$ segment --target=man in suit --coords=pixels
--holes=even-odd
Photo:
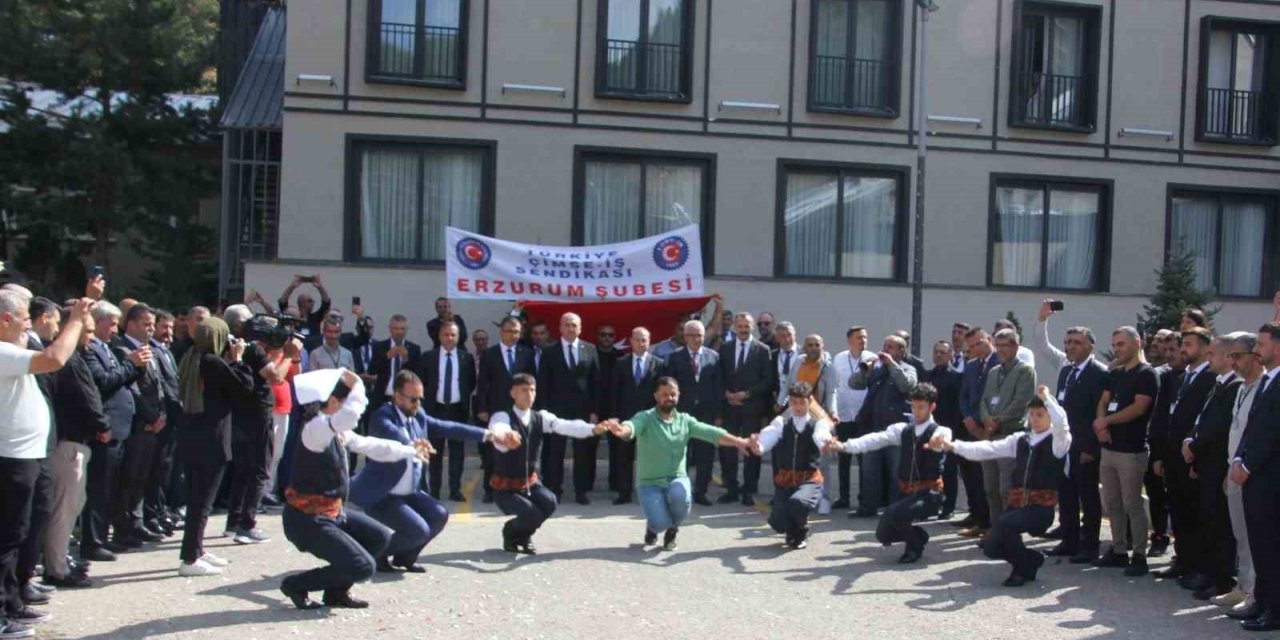
[[[87,484],[88,492],[86,507],[81,517],[82,529],[80,547],[82,560],[114,560],[113,553],[140,546],[141,541],[126,535],[127,531],[117,531],[117,541],[109,540],[108,533],[117,500],[120,468],[125,455],[126,442],[133,429],[135,402],[129,387],[145,374],[151,357],[149,350],[136,350],[122,361],[111,351],[109,344],[118,333],[119,309],[109,302],[101,301],[94,305],[92,313],[95,324],[95,336],[90,342],[84,356],[102,401],[104,412],[111,426],[110,440],[92,442]]]
[[[788,380],[792,373],[798,366],[803,354],[797,343],[796,329],[790,321],[781,321],[775,326],[773,333],[777,347],[771,354],[771,370],[775,375],[770,393],[773,400],[771,410],[774,415],[781,414],[788,408]]]
[[[639,412],[655,407],[656,381],[667,374],[665,363],[649,353],[650,333],[645,327],[635,327],[629,340],[631,352],[617,362],[611,387],[613,393],[612,408],[612,417],[624,422]],[[609,457],[610,475],[615,478],[617,496],[612,504],[619,505],[629,503],[633,500],[634,486],[635,441],[618,438],[611,433],[609,437]]]
[[[856,433],[863,435],[885,430],[892,425],[903,421],[903,416],[911,410],[907,394],[918,385],[916,369],[905,363],[906,343],[901,337],[891,334],[885,338],[882,351],[873,359],[866,359],[859,363],[858,369],[847,382],[852,388],[867,391],[867,395],[856,419]],[[861,452],[859,472],[860,478],[859,506],[854,513],[854,517],[875,517],[880,507],[887,506],[899,500],[898,467],[901,452],[896,444],[873,451]]]
[[[584,420],[593,424],[598,422],[599,363],[595,346],[580,339],[581,319],[576,313],[565,313],[560,320],[560,339],[543,347],[538,382],[539,392],[544,408],[562,419],[569,420]],[[594,484],[599,435],[575,440],[573,444],[573,479],[577,504],[589,505],[588,493]],[[545,484],[558,498],[562,495],[563,473],[563,461],[567,442],[565,436],[549,434],[542,453]]]
[[[994,350],[989,334],[980,327],[974,327],[965,332],[966,354],[969,358],[964,365],[964,378],[960,399],[963,429],[956,430],[956,435],[959,440],[977,441],[981,433],[979,409],[988,374],[999,365],[999,359]],[[986,500],[981,463],[967,460],[960,460],[957,464],[966,489],[967,501],[970,511],[966,518],[952,524],[961,528],[960,535],[967,537],[981,536],[989,530],[992,523]]]
[[[150,355],[141,375],[129,388],[133,396],[135,410],[131,432],[120,471],[118,506],[114,514],[117,538],[132,538],[145,541],[157,541],[164,538],[165,532],[146,528],[143,509],[146,487],[157,448],[159,435],[167,426],[166,392],[158,359],[150,343],[155,327],[155,313],[149,306],[140,303],[132,306],[126,314],[124,323],[125,333],[114,340],[112,347],[117,360],[127,360],[133,352],[142,351]]]
[[[368,316],[364,315],[361,305],[353,305],[352,312],[355,319],[355,326],[353,332],[345,332],[340,336],[339,344],[350,351],[353,355],[354,367],[353,371],[363,379],[368,387],[372,385],[377,381],[368,373],[373,360],[374,341],[373,336],[373,318]]]
[[[616,331],[612,325],[605,324],[597,327],[596,344],[599,371],[597,396],[598,400],[596,411],[599,416],[614,416],[613,406],[614,396],[614,370],[621,355],[619,350],[615,347]],[[618,493],[618,483],[615,466],[609,465],[607,473],[607,485],[610,492]]]
[[[440,328],[447,322],[453,322],[459,329],[459,338],[457,347],[465,352],[468,333],[466,324],[461,316],[453,312],[450,300],[446,297],[440,297],[435,300],[434,306],[438,317],[431,319],[426,325],[428,336],[432,341],[432,348],[435,349],[441,346],[439,335]]]
[[[1159,353],[1159,365],[1154,360],[1151,365],[1158,376],[1160,388],[1156,397],[1148,428],[1149,433],[1159,440],[1167,431],[1171,405],[1185,375],[1185,368],[1179,353],[1182,337],[1179,331],[1161,330],[1155,335],[1153,353]],[[1170,543],[1169,530],[1171,521],[1167,487],[1163,479],[1155,473],[1154,467],[1156,460],[1154,455],[1149,461],[1143,480],[1151,526],[1150,557],[1158,557],[1164,555]]]
[[[171,312],[156,309],[156,327],[150,343],[154,357],[158,364],[164,396],[166,427],[157,434],[156,450],[146,484],[144,508],[145,521],[149,529],[163,531],[169,536],[176,528],[178,520],[170,511],[172,505],[177,505],[176,497],[167,493],[172,473],[174,456],[176,448],[176,437],[184,411],[179,395],[179,382],[176,359],[167,346],[172,342],[175,319]]]
[[[950,342],[941,339],[933,345],[932,356],[934,367],[923,374],[922,381],[932,384],[937,392],[936,408],[933,414],[935,420],[938,424],[952,429],[953,433],[963,428],[959,400],[964,376],[952,366],[955,350]],[[947,456],[944,462],[943,478],[944,486],[944,500],[939,520],[949,520],[954,510],[958,496],[958,462],[961,456]]]
[[[718,353],[705,345],[705,327],[699,320],[688,320],[681,332],[683,347],[669,355],[665,361],[667,375],[675,379],[678,386],[686,392],[679,395],[677,409],[692,416],[698,421],[719,426],[722,422],[723,400],[723,387]],[[710,484],[716,453],[716,445],[695,440],[689,442],[688,458],[695,471],[692,489],[692,502],[707,507],[713,504],[705,497]]]
[[[369,391],[370,404],[376,407],[392,398],[394,394],[393,385],[395,375],[402,369],[413,371],[417,370],[421,351],[419,345],[407,339],[408,327],[407,318],[399,313],[391,316],[388,327],[390,336],[387,340],[375,342],[369,373],[373,376],[375,383]]]
[[[752,336],[754,321],[751,314],[743,312],[736,315],[734,321],[734,338],[725,342],[719,349],[719,363],[724,389],[722,416],[725,428],[733,435],[745,438],[761,431],[767,412],[774,406],[771,391],[775,382],[771,367],[772,360],[769,347]],[[761,461],[760,457],[748,456],[745,462],[741,486],[738,477],[739,451],[731,448],[720,448],[722,476],[727,492],[717,500],[722,504],[728,504],[740,499],[743,506],[754,506],[754,495],[758,489]]]
[[[534,350],[520,343],[522,324],[515,316],[505,316],[501,323],[499,330],[500,341],[480,354],[477,378],[477,404],[476,417],[478,422],[487,426],[489,420],[493,413],[509,411],[513,402],[510,391],[513,377],[520,372],[535,375]],[[485,459],[484,482],[484,503],[493,502],[493,491],[490,485],[493,452],[492,445],[486,444],[481,446]]]
[[[448,520],[449,510],[432,494],[419,459],[413,458],[390,462],[368,461],[351,482],[350,498],[353,503],[363,508],[368,515],[394,531],[389,546],[376,559],[378,572],[394,572],[397,567],[411,573],[421,573],[426,571],[417,561],[422,549],[442,531]],[[430,416],[421,408],[424,398],[431,401],[421,379],[411,371],[400,371],[393,383],[393,400],[375,411],[369,423],[369,436],[412,446],[416,442],[448,439],[450,443],[467,441],[488,442],[489,431],[455,421],[439,420]],[[456,342],[450,343],[448,331],[457,331],[457,326],[446,322],[440,329],[440,348],[432,351],[457,350]]]
[[[1259,609],[1258,616],[1242,621],[1242,628],[1253,631],[1266,631],[1280,629],[1280,545],[1275,544],[1280,535],[1280,429],[1276,428],[1280,420],[1280,386],[1275,379],[1280,376],[1280,323],[1270,322],[1259,329],[1255,351],[1267,371],[1260,381],[1247,426],[1232,461],[1230,481],[1241,487],[1246,524],[1256,577],[1254,597]]]
[[[418,374],[425,384],[427,414],[439,420],[464,423],[470,420],[470,398],[476,386],[476,371],[473,356],[459,347],[459,325],[446,320],[439,327],[438,346],[425,354],[420,361]],[[460,439],[447,439],[449,479],[449,499],[456,502],[464,501],[461,490],[465,453],[465,442]],[[432,436],[430,440],[437,453],[431,457],[429,465],[432,496],[439,498],[442,484],[443,464],[441,458],[445,455],[446,437],[443,431]]]
[[[979,408],[981,439],[990,440],[1001,439],[1027,429],[1027,406],[1036,392],[1036,377],[1034,368],[1020,357],[1020,337],[1014,329],[998,330],[994,337],[994,346],[1001,364],[987,376]],[[990,516],[993,522],[997,521],[1004,508],[1004,495],[1011,485],[1011,477],[1016,460],[1002,459],[982,462],[983,479]]]
[[[903,358],[903,363],[913,367],[916,371],[918,379],[922,377],[929,368],[922,359],[911,352],[912,338],[910,332],[900,329],[892,332],[892,334],[902,338],[906,345],[907,351]]]
[[[1191,475],[1192,470],[1181,454],[1183,442],[1195,428],[1195,423],[1214,388],[1217,376],[1211,369],[1208,351],[1213,338],[1206,329],[1195,327],[1183,333],[1179,355],[1184,367],[1183,377],[1172,398],[1164,431],[1150,431],[1152,464],[1153,471],[1164,480],[1168,497],[1177,561],[1167,569],[1156,573],[1157,577],[1178,579],[1189,590],[1198,591],[1209,587],[1209,577],[1199,571],[1204,564],[1202,554],[1208,545],[1203,538],[1203,524],[1199,520],[1199,481]]]

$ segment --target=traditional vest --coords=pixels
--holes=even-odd
[[[310,515],[322,515],[335,518],[341,513],[342,503],[347,497],[349,486],[349,472],[346,448],[341,444],[339,436],[335,435],[323,452],[314,452],[301,445],[295,451],[291,477],[291,485],[286,492],[286,500],[290,506]]]
[[[504,452],[494,449],[494,466],[490,482],[490,487],[497,491],[524,492],[539,480],[537,472],[540,448],[543,435],[543,421],[540,411],[531,411],[529,425],[523,423],[513,410],[508,412],[511,419],[510,428],[520,436],[522,443],[521,447]]]
[[[775,484],[783,488],[794,488],[806,483],[823,483],[823,478],[820,469],[821,450],[813,440],[813,436],[816,426],[816,420],[811,419],[803,430],[797,432],[792,417],[788,417],[782,428],[782,436],[772,452],[772,464],[775,471],[774,478]]]
[[[1054,456],[1052,448],[1053,440],[1052,436],[1046,437],[1033,447],[1030,443],[1030,434],[1026,433],[1018,441],[1015,467],[1011,480],[1011,487],[1004,498],[1008,507],[1023,507],[1033,505],[1053,507],[1058,503],[1058,489],[1065,478],[1064,460]]]
[[[943,491],[943,469],[945,461],[945,453],[925,449],[923,445],[931,440],[937,429],[936,423],[931,423],[918,438],[915,433],[915,425],[909,425],[902,431],[899,456],[898,477],[900,493],[905,496],[921,491]]]

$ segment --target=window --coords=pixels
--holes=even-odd
[[[634,240],[692,224],[699,224],[703,248],[704,269],[710,272],[711,209],[710,196],[713,191],[713,156],[579,149],[575,177],[577,195],[573,225],[574,245],[599,245]]]
[[[784,163],[781,174],[777,253],[775,259],[775,272],[780,276],[900,280],[904,273],[902,257],[905,244],[905,171]]]
[[[597,97],[606,97],[686,102],[690,100],[691,53],[690,44],[693,39],[693,0],[600,0],[596,81]]]
[[[877,116],[896,116],[899,104],[899,63],[901,43],[901,20],[902,8],[900,0],[817,0],[812,11],[810,59],[809,108],[814,111],[851,112]]]
[[[997,177],[993,182],[992,240],[990,244],[989,285],[1049,289],[1105,290],[1106,285],[1105,269],[1107,250],[1106,222],[1110,187],[1101,183],[1079,183],[1047,181],[1035,178]]]
[[[1022,2],[1015,6],[1012,75],[1011,80],[1010,125],[1073,130],[1094,131],[1096,121],[1096,94],[1101,8],[1036,2]]]
[[[377,139],[356,141],[352,146],[349,171],[354,182],[347,190],[355,200],[349,204],[347,253],[350,259],[404,262],[434,262],[443,260],[446,226],[453,226],[480,233],[492,233],[493,224],[492,201],[493,149],[492,143],[457,143],[439,144],[417,141],[387,141]]]
[[[1174,191],[1172,197],[1168,253],[1180,247],[1192,256],[1197,278],[1196,286],[1202,289],[1214,289],[1219,295],[1257,297],[1265,295],[1272,289],[1264,275],[1274,249],[1268,250],[1276,208],[1274,196],[1245,193],[1228,193],[1197,191]]]
[[[460,89],[465,87],[467,0],[370,0],[367,54],[367,81],[405,83]]]
[[[1279,107],[1275,93],[1280,84],[1280,61],[1275,47],[1277,24],[1236,21],[1207,17],[1202,20],[1201,40],[1200,97],[1198,112],[1200,140],[1275,145]]]

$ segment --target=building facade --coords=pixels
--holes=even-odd
[[[395,310],[407,313],[418,335],[444,285],[443,232],[448,223],[518,241],[576,245],[625,240],[694,222],[701,225],[708,282],[736,309],[770,310],[837,343],[850,323],[867,325],[874,337],[910,324],[912,219],[914,210],[918,9],[912,0],[312,0],[288,5],[279,239],[276,259],[246,264],[246,283],[271,296],[295,273],[321,272],[339,307],[358,294],[379,322]],[[1201,280],[1224,300],[1219,325],[1252,328],[1269,317],[1280,269],[1276,259],[1280,156],[1276,149],[1280,68],[1280,3],[1267,0],[941,0],[928,21],[928,172],[925,210],[923,340],[945,337],[955,319],[986,325],[1011,310],[1028,324],[1046,296],[1066,300],[1065,322],[1107,327],[1134,322],[1168,252],[1180,244],[1196,255]],[[501,304],[457,303],[466,317],[497,314]]]

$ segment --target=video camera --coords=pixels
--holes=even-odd
[[[301,341],[305,338],[299,330],[305,326],[305,321],[299,318],[282,314],[257,314],[245,323],[242,331],[245,339],[262,342],[270,349],[282,348],[289,340],[294,339]]]

